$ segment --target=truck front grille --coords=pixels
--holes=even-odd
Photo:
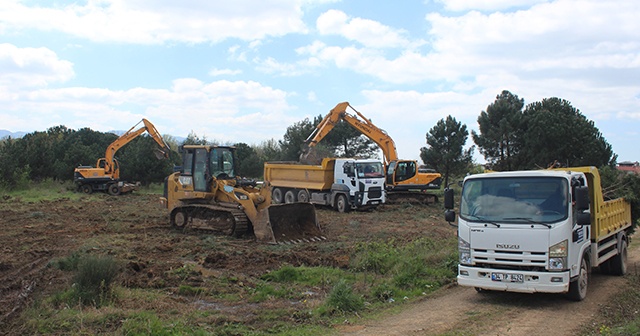
[[[472,254],[473,260],[478,267],[500,269],[531,271],[544,271],[547,263],[547,252],[525,251],[497,250],[473,249]]]
[[[371,187],[368,192],[368,198],[370,199],[374,199],[381,198],[382,196],[382,188],[380,187]]]

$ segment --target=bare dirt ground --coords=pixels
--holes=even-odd
[[[624,289],[627,281],[622,277],[602,275],[594,271],[590,278],[588,297],[583,302],[572,302],[560,295],[477,292],[472,288],[461,287],[453,285],[440,291],[435,295],[412,305],[401,312],[372,322],[362,324],[354,323],[339,327],[343,335],[442,335],[473,335],[486,336],[499,335],[520,336],[543,335],[575,335],[598,314],[598,310],[611,296]],[[640,270],[640,249],[632,243],[628,257],[629,272],[637,274]],[[591,326],[596,329],[600,326]]]
[[[20,314],[33,302],[69,287],[71,275],[50,265],[77,252],[107,254],[125,262],[125,268],[119,279],[120,284],[129,288],[152,289],[172,294],[184,282],[197,287],[217,286],[220,292],[246,293],[246,288],[255,284],[258,277],[285,264],[317,266],[346,267],[356,242],[390,239],[409,241],[427,235],[436,238],[455,237],[455,229],[444,223],[441,205],[425,207],[385,206],[373,212],[355,212],[342,214],[326,209],[317,209],[318,219],[329,241],[319,244],[303,244],[287,247],[257,245],[251,238],[239,239],[204,235],[200,232],[174,230],[169,227],[166,211],[159,206],[158,195],[131,194],[117,197],[94,195],[76,200],[64,198],[54,201],[25,202],[19,199],[0,196],[0,334],[24,334],[24,321]],[[466,335],[571,335],[595,314],[600,304],[625,284],[624,278],[592,274],[588,298],[580,303],[568,301],[561,296],[496,293],[479,294],[472,289],[452,285],[418,302],[407,305],[400,313],[372,320],[354,319],[334,327],[335,332],[346,335],[434,335],[443,334]],[[126,309],[166,310],[173,309],[181,311],[206,308],[226,311],[216,318],[215,323],[238,322],[260,326],[258,312],[267,309],[291,309],[292,301],[286,300],[228,306],[223,302],[195,302],[176,295],[166,301],[152,302],[122,298],[118,304]],[[629,255],[631,272],[637,272],[635,264],[640,262],[640,251],[632,245]],[[193,265],[197,271],[182,276],[174,271],[186,265]],[[327,289],[317,288],[316,295],[321,298]],[[293,313],[290,323],[303,323]]]

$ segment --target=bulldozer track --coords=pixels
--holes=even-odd
[[[249,219],[242,210],[233,208],[209,204],[191,204],[177,207],[173,210],[172,217],[172,225],[181,228],[190,228],[222,232],[228,235],[236,237],[241,237],[251,232]],[[185,220],[175,220],[178,213],[186,214]]]

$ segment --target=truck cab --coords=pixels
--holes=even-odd
[[[575,169],[508,172],[496,172],[467,176],[463,181],[457,225],[458,229],[459,263],[457,280],[459,285],[475,287],[478,291],[489,290],[521,292],[567,293],[572,299],[581,300],[585,298],[589,272],[591,268],[606,264],[608,269],[619,269],[623,267],[622,255],[626,258],[627,231],[631,225],[629,204],[620,199],[605,202],[602,198],[599,176],[593,167]],[[451,209],[444,215],[450,223],[454,220],[452,191],[448,190],[445,194],[445,208]],[[606,230],[601,229],[601,225],[607,225]]]

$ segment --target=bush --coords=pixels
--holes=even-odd
[[[341,312],[358,312],[364,308],[364,301],[362,297],[354,292],[352,286],[344,280],[340,280],[332,289],[330,293],[327,301],[327,305],[331,308]]]
[[[113,258],[107,257],[86,256],[80,260],[74,280],[77,297],[83,304],[92,304],[96,306],[102,305],[108,298],[111,291],[111,286],[119,271],[119,267]]]

